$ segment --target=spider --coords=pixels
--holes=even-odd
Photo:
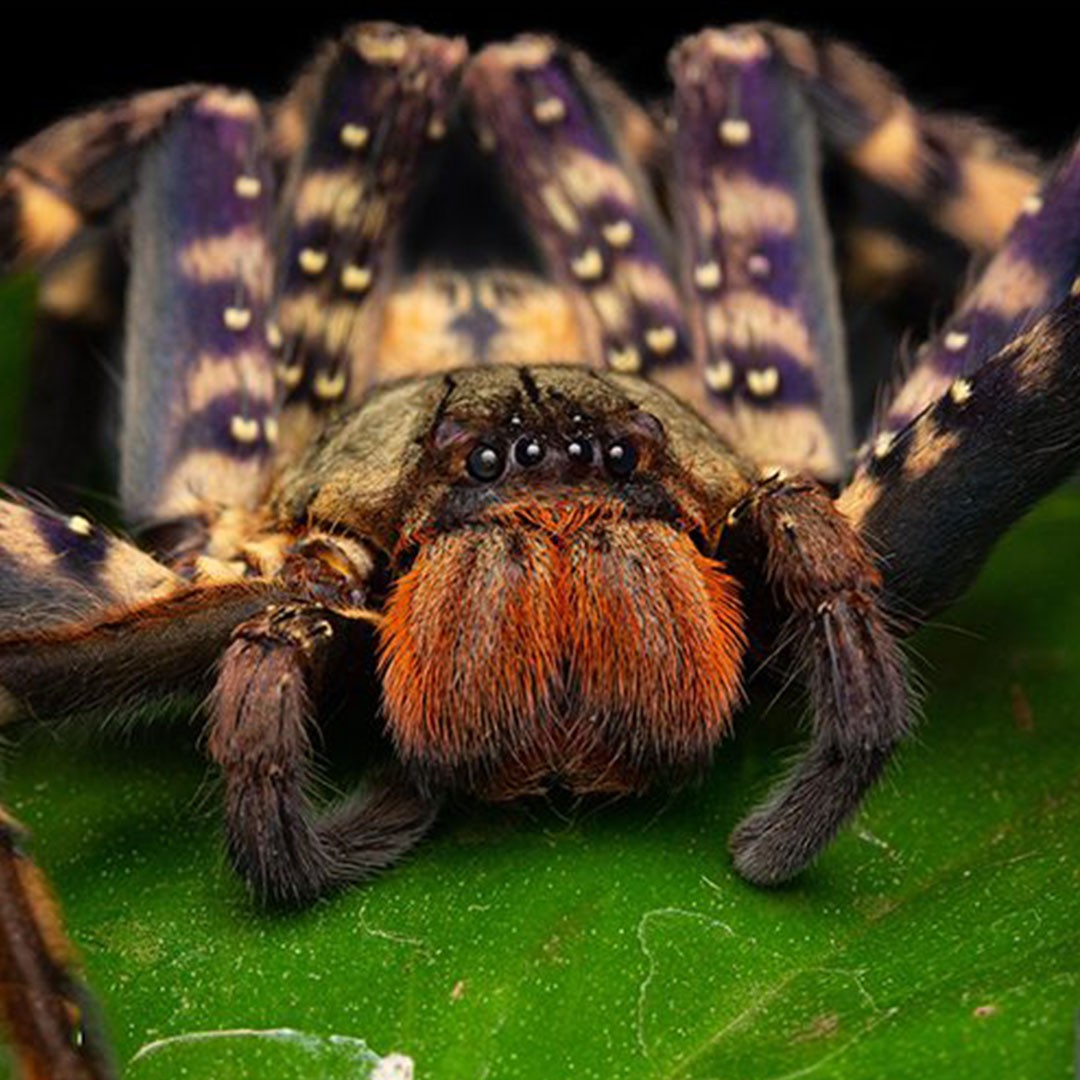
[[[794,768],[730,836],[734,869],[763,887],[797,876],[849,820],[912,725],[900,639],[965,589],[998,537],[1080,460],[1080,155],[1045,170],[981,124],[917,110],[883,71],[849,46],[769,24],[702,31],[672,51],[673,104],[659,123],[576,50],[530,35],[469,54],[464,42],[382,23],[355,26],[322,50],[283,99],[264,107],[248,94],[200,84],[143,94],[58,123],[10,154],[0,180],[0,244],[9,268],[36,268],[42,280],[34,362],[42,373],[65,371],[73,341],[123,320],[124,376],[119,405],[119,497],[129,538],[13,490],[0,505],[0,717],[88,714],[206,685],[209,753],[223,774],[228,856],[257,899],[270,905],[302,905],[393,865],[427,833],[448,795],[504,800],[560,790],[625,795],[701,775],[762,666],[802,680],[812,705],[812,739]],[[0,1003],[24,1076],[96,1080],[113,1074],[102,1040],[84,1027],[85,994],[67,956],[57,912],[9,817],[0,818]],[[885,329],[897,296],[943,274],[940,243],[980,260],[952,315],[914,356],[857,445],[852,390],[877,370],[870,353],[848,372],[835,247],[847,301],[874,296]],[[320,712],[370,659],[380,682],[369,783],[348,801],[324,808],[310,796],[311,740]],[[823,165],[840,172],[842,207],[824,199]]]

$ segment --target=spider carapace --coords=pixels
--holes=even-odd
[[[1075,467],[1080,451],[1077,272],[1080,268],[1080,156],[1045,169],[985,126],[916,109],[882,71],[851,48],[767,24],[700,33],[672,51],[673,102],[659,123],[576,51],[545,37],[526,37],[469,54],[463,41],[369,23],[327,46],[279,102],[197,84],[139,95],[58,123],[10,154],[0,177],[0,246],[8,265],[41,274],[33,378],[82,371],[71,352],[86,335],[123,324],[118,483],[127,540],[68,505],[62,511],[13,491],[0,504],[0,714],[9,719],[90,713],[206,685],[209,753],[223,774],[229,856],[258,899],[301,904],[390,866],[423,836],[450,791],[497,800],[546,791],[630,793],[701,772],[730,724],[751,671],[767,666],[803,680],[814,719],[809,747],[771,796],[736,828],[729,843],[737,871],[759,885],[788,880],[820,853],[877,779],[911,723],[899,639],[964,589],[1001,532]],[[50,903],[7,817],[0,822],[0,1003],[25,1076],[88,1080],[111,1074],[101,1040],[81,1031],[81,998]],[[849,379],[874,371],[868,351],[845,358],[844,307],[875,308],[880,338],[889,336],[897,295],[947,276],[941,249],[980,260],[953,313],[915,356],[857,445]],[[357,797],[327,808],[308,795],[312,733],[341,670],[371,650],[381,692],[368,717],[387,750]],[[79,432],[94,390],[28,422]],[[50,490],[40,468],[57,440],[38,438],[16,467],[27,487]],[[826,204],[820,173],[826,157],[848,178],[845,201]]]

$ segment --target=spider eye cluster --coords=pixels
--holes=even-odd
[[[557,468],[559,460],[572,471],[593,465],[599,458],[610,478],[621,480],[630,477],[638,466],[640,453],[633,440],[625,436],[606,439],[580,434],[564,438],[549,439],[537,434],[523,434],[508,444],[495,435],[483,437],[474,444],[465,459],[465,470],[470,479],[478,483],[489,484],[500,480],[510,469],[531,470],[547,462]]]

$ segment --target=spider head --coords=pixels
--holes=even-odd
[[[575,368],[481,369],[402,385],[389,393],[413,394],[425,405],[410,431],[381,431],[378,398],[328,438],[305,469],[308,517],[363,535],[383,548],[392,570],[380,633],[385,712],[401,758],[420,767],[511,795],[544,787],[556,761],[559,780],[581,790],[643,787],[661,768],[700,763],[714,746],[739,695],[745,632],[737,582],[709,554],[725,511],[746,486],[741,467],[696,417],[661,391],[640,381],[599,377]]]

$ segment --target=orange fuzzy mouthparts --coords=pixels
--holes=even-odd
[[[702,555],[685,532],[658,520],[629,518],[619,503],[574,503],[559,505],[519,504],[501,508],[495,521],[440,535],[421,545],[413,565],[391,591],[380,633],[380,659],[387,726],[404,762],[446,774],[493,775],[509,769],[522,775],[496,785],[503,794],[544,789],[543,777],[552,775],[576,790],[614,790],[641,787],[634,774],[701,762],[720,739],[739,696],[746,634],[737,584],[720,563]]]

